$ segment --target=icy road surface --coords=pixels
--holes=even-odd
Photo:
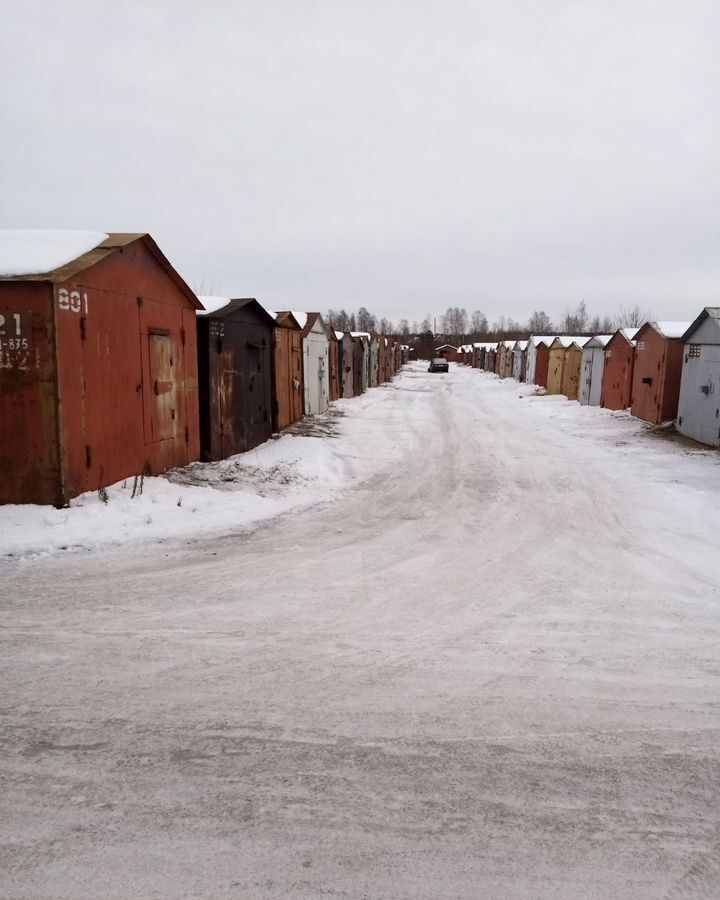
[[[344,429],[366,430],[365,459],[345,460],[349,488],[334,501],[280,519],[251,533],[195,543],[151,544],[0,563],[2,603],[2,756],[0,895],[4,898],[259,898],[577,900],[716,898],[720,895],[720,474],[719,455],[651,434],[628,417],[528,394],[530,389],[454,366],[448,375],[428,375],[421,363],[347,414]]]

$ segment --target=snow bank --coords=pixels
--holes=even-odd
[[[392,401],[396,385],[388,385],[356,398],[333,403],[328,414],[304,420],[296,427],[300,433],[287,433],[248,452],[216,463],[195,463],[162,476],[144,478],[142,494],[132,497],[134,481],[133,477],[107,488],[108,502],[104,504],[95,491],[79,496],[65,509],[33,505],[11,505],[0,507],[0,558],[23,558],[41,556],[69,549],[89,551],[107,547],[174,539],[189,540],[247,531],[267,521],[334,500],[346,489],[401,457],[391,422],[397,415],[397,407]]]
[[[109,237],[106,233],[92,231],[70,230],[0,230],[0,277],[6,278],[47,273],[67,264],[93,249]]]

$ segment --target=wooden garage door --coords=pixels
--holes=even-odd
[[[174,358],[174,343],[169,333],[150,331],[148,335],[148,353],[150,377],[150,391],[146,393],[146,401],[150,406],[151,440],[155,442],[174,438],[176,434],[177,420],[177,403],[176,362]]]

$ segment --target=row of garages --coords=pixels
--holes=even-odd
[[[613,410],[630,410],[633,416],[654,424],[674,421],[679,433],[710,446],[720,446],[720,308],[708,307],[692,322],[647,322],[639,328],[623,328],[610,335],[584,336],[532,336],[526,341],[507,340],[496,343],[477,343],[457,348],[457,359],[461,363],[493,372],[503,378],[510,378],[544,387],[548,394],[558,394],[586,405],[600,406]]]
[[[199,298],[182,279],[149,235],[75,232],[0,232],[0,503],[50,503],[60,506],[79,493],[104,487],[132,475],[155,474],[201,459],[216,460],[249,450],[305,416],[324,413],[332,400],[356,396],[391,379],[405,360],[407,349],[384,335],[335,332],[317,312],[269,311],[254,299]]]

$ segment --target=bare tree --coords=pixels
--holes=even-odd
[[[358,331],[370,332],[374,331],[376,326],[376,318],[363,305],[358,311],[357,318]]]
[[[399,321],[398,326],[398,331],[400,335],[404,338],[408,337],[410,333],[410,325],[407,319],[404,318]]]
[[[587,331],[589,317],[586,303],[583,299],[573,311],[566,307],[562,317],[560,331],[565,334],[579,334]]]
[[[378,327],[379,333],[385,336],[393,334],[394,331],[392,322],[383,316],[380,321]]]
[[[615,329],[630,327],[639,327],[646,322],[651,320],[651,313],[641,309],[640,305],[635,304],[634,306],[628,308],[620,306],[614,320]]]
[[[327,320],[335,330],[342,331],[344,332],[349,330],[349,318],[347,313],[344,309],[339,311],[329,310],[327,314]]]
[[[583,298],[578,305],[575,312],[577,331],[581,333],[585,332],[588,327],[588,322],[589,316],[585,300]]]
[[[488,320],[484,313],[478,310],[472,312],[470,319],[470,334],[478,337],[486,335],[488,331]]]
[[[493,324],[492,330],[494,334],[497,334],[501,335],[505,333],[506,329],[506,317],[502,314]]]
[[[218,282],[216,282],[214,278],[203,274],[199,280],[194,281],[192,287],[196,296],[222,296],[222,290]]]
[[[454,307],[449,307],[442,317],[442,329],[444,334],[453,338],[457,344],[461,337],[465,335],[467,331],[467,312],[464,308]]]
[[[550,334],[553,330],[553,325],[551,319],[543,310],[533,312],[528,323],[528,329],[531,334],[540,335],[545,335]]]

